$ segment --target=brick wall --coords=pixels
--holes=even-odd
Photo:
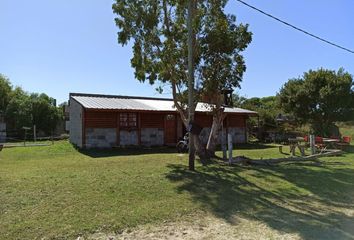
[[[117,138],[116,129],[114,128],[87,128],[86,131],[86,143],[85,147],[88,148],[111,148],[116,146],[116,142]]]
[[[232,137],[233,143],[245,143],[247,142],[246,135],[246,128],[240,127],[230,127],[229,129],[228,127],[228,132],[232,134]]]
[[[233,143],[245,143],[247,142],[246,135],[246,128],[240,127],[229,127],[228,129],[228,133],[231,133],[232,137]],[[202,143],[205,144],[208,142],[208,138],[210,133],[211,128],[203,128],[200,134],[200,138]],[[221,136],[222,138],[221,129],[218,136],[218,144],[221,144]],[[227,136],[226,129],[224,129],[225,143],[227,142]]]
[[[121,130],[120,133],[120,145],[123,146],[134,146],[138,145],[138,131],[136,130]]]
[[[86,143],[85,148],[109,148],[117,146],[117,133],[115,128],[87,128],[85,133],[86,137]],[[142,128],[141,131],[141,146],[164,146],[164,130],[161,128]],[[138,145],[138,130],[121,130],[119,133],[120,146],[134,146]]]
[[[164,130],[161,128],[143,128],[141,131],[141,145],[146,146],[160,146],[164,145]]]

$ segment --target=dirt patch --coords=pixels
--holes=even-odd
[[[153,240],[162,239],[182,240],[207,239],[223,240],[236,239],[302,239],[296,234],[282,233],[271,228],[260,222],[243,219],[239,218],[235,218],[231,221],[227,221],[211,216],[205,216],[192,219],[187,221],[167,222],[157,225],[146,225],[133,229],[128,229],[118,234],[95,233],[87,238],[80,238],[80,240],[115,240],[126,239],[124,240],[141,239]]]

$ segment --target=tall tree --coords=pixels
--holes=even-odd
[[[61,117],[61,109],[56,107],[55,100],[45,94],[32,93],[30,94],[24,91],[20,87],[16,87],[11,93],[9,102],[6,108],[5,117],[10,129],[15,130],[20,133],[22,132],[22,127],[31,127],[34,125],[36,125],[38,131],[41,131],[47,135],[50,135],[57,125]]]
[[[12,90],[12,86],[8,78],[1,74],[0,75],[0,114],[4,114],[6,110],[6,108],[10,100]]]
[[[200,94],[204,100],[206,98],[208,103],[212,103],[213,122],[207,145],[207,151],[210,156],[214,156],[216,143],[221,125],[226,115],[224,112],[224,97],[222,93],[223,90],[239,88],[243,75],[246,70],[244,59],[241,53],[245,50],[252,39],[252,35],[248,30],[248,25],[236,25],[236,17],[233,15],[226,15],[221,8],[213,8],[213,5],[210,6],[208,18],[205,22],[205,26],[203,32],[203,37],[200,38],[201,54],[202,61],[199,65],[199,74],[201,82]]]
[[[135,70],[135,77],[142,82],[148,81],[152,84],[159,83],[170,85],[175,106],[187,128],[188,122],[188,117],[186,105],[187,75],[187,55],[188,51],[187,44],[187,0],[161,0],[145,1],[117,0],[113,5],[113,11],[117,14],[116,23],[119,29],[118,36],[118,42],[123,45],[133,39],[133,56],[131,60],[132,66]],[[238,87],[245,69],[245,65],[241,53],[247,46],[252,39],[247,25],[237,25],[235,16],[225,14],[224,10],[227,0],[205,0],[196,2],[193,27],[196,37],[193,44],[195,52],[194,57],[194,66],[196,70],[196,81],[195,92],[197,96],[194,103],[191,107],[195,109],[197,100],[204,96],[212,96],[210,102],[216,105],[213,110],[216,115],[221,111],[220,89],[227,87]],[[197,142],[196,147],[199,155],[203,152],[201,144]],[[213,119],[220,122],[220,116]],[[215,134],[216,130],[210,133]]]
[[[352,75],[340,68],[337,72],[320,68],[320,69],[315,71],[311,70],[308,72],[304,73],[303,77],[289,80],[281,89],[277,96],[281,105],[285,112],[293,114],[300,123],[309,123],[313,132],[313,133],[328,136],[332,135],[330,131],[335,121],[342,121],[352,119],[354,116],[354,85]]]
[[[9,103],[7,106],[6,111],[5,118],[6,116],[6,121],[9,125],[9,129],[21,131],[22,127],[31,127],[32,125],[32,121],[31,114],[32,116],[31,102],[29,97],[28,94],[19,87],[17,87],[12,91]]]
[[[267,97],[263,97],[261,98],[255,97],[247,99],[244,99],[241,104],[240,107],[244,108],[258,112],[259,119],[263,124],[270,125],[276,125],[276,119],[278,115],[283,113],[283,112],[278,105],[277,98],[274,96],[269,96]]]
[[[36,93],[32,93],[30,96],[31,111],[32,119],[32,125],[36,125],[38,129],[43,131],[46,135],[50,135],[57,125],[58,122],[60,118],[60,111],[56,106],[55,99],[52,98],[43,93],[41,94]]]

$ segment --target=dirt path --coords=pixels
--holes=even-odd
[[[294,234],[281,233],[259,222],[242,219],[235,219],[230,223],[212,216],[206,216],[206,217],[195,219],[192,221],[168,222],[158,225],[147,225],[136,228],[135,229],[127,230],[119,234],[111,234],[97,233],[88,237],[87,240],[118,240],[123,239],[127,240],[140,239],[149,240],[166,239],[177,240],[212,239],[218,240],[241,239],[292,239],[301,239],[298,235]],[[79,239],[83,240],[84,238]]]

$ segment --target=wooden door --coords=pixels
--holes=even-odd
[[[176,116],[171,114],[165,116],[164,132],[165,138],[165,144],[168,145],[172,145],[176,144],[177,135],[176,122]]]

